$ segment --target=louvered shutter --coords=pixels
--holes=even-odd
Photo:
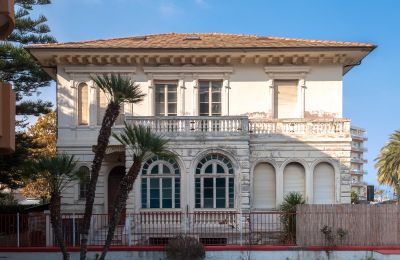
[[[303,195],[303,198],[305,198],[305,174],[304,167],[301,165],[297,163],[290,163],[285,167],[284,172],[284,196],[291,192],[297,192]]]
[[[83,83],[80,83],[78,87],[78,124],[81,125],[88,125],[89,121],[89,114],[88,97],[88,93],[89,89],[87,84]]]
[[[106,95],[102,90],[98,89],[97,102],[97,124],[100,125],[102,124],[102,121],[108,104],[108,100]]]
[[[314,193],[313,198],[314,204],[334,204],[335,189],[334,174],[334,170],[332,166],[327,163],[320,163],[315,167],[313,175],[313,189]]]
[[[253,178],[253,207],[261,209],[266,208],[276,208],[276,176],[275,171],[272,165],[265,163],[263,163],[256,166],[254,171]]]
[[[276,118],[294,118],[298,117],[297,109],[298,95],[298,87],[297,89],[298,81],[276,81],[275,84],[274,108]]]

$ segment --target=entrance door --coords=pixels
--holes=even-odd
[[[123,166],[118,166],[114,168],[113,168],[110,173],[108,179],[108,213],[110,216],[113,211],[116,197],[118,188],[121,181],[125,174],[125,167]],[[125,223],[126,208],[125,206],[121,214],[121,218],[119,224],[122,225]]]

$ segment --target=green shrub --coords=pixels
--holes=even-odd
[[[193,260],[197,260],[204,259],[205,255],[205,251],[203,245],[196,239],[192,237],[188,236],[181,235],[174,238],[170,239],[166,247],[166,251],[167,259],[172,260],[186,260],[188,259]]]

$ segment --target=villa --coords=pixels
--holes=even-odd
[[[351,130],[351,120],[343,117],[343,77],[377,46],[365,43],[295,39],[249,35],[212,33],[167,33],[123,38],[77,42],[32,45],[27,48],[49,74],[57,81],[58,151],[75,155],[88,173],[93,158],[97,136],[107,103],[107,97],[94,84],[90,77],[106,73],[120,73],[138,83],[146,95],[144,101],[138,104],[125,104],[114,128],[117,133],[125,120],[129,124],[143,124],[169,139],[169,149],[177,155],[175,160],[152,157],[145,162],[126,206],[126,213],[153,212],[181,212],[192,213],[208,211],[263,212],[276,210],[288,192],[300,192],[308,204],[349,204],[354,175],[362,177],[363,157],[354,162],[355,151],[363,151],[363,129]],[[132,163],[132,153],[112,138],[100,173],[95,202],[95,213],[106,214],[111,208],[118,182]],[[80,213],[84,211],[86,184],[75,183],[62,196],[62,211],[68,213]],[[352,145],[355,136],[359,136],[357,146]],[[360,165],[357,172],[353,168],[353,164]],[[363,181],[358,177],[357,186]]]

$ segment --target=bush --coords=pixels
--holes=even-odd
[[[205,251],[203,245],[196,239],[192,237],[180,235],[174,238],[170,239],[166,247],[166,251],[167,259],[174,260],[188,260],[186,259],[195,260],[204,259],[205,255]]]
[[[287,243],[288,242],[295,242],[296,230],[296,206],[305,203],[305,201],[300,193],[294,192],[290,193],[284,197],[284,200],[280,207],[280,211],[285,213],[281,215],[281,221],[283,225],[284,229],[283,237],[282,238],[283,242]]]

